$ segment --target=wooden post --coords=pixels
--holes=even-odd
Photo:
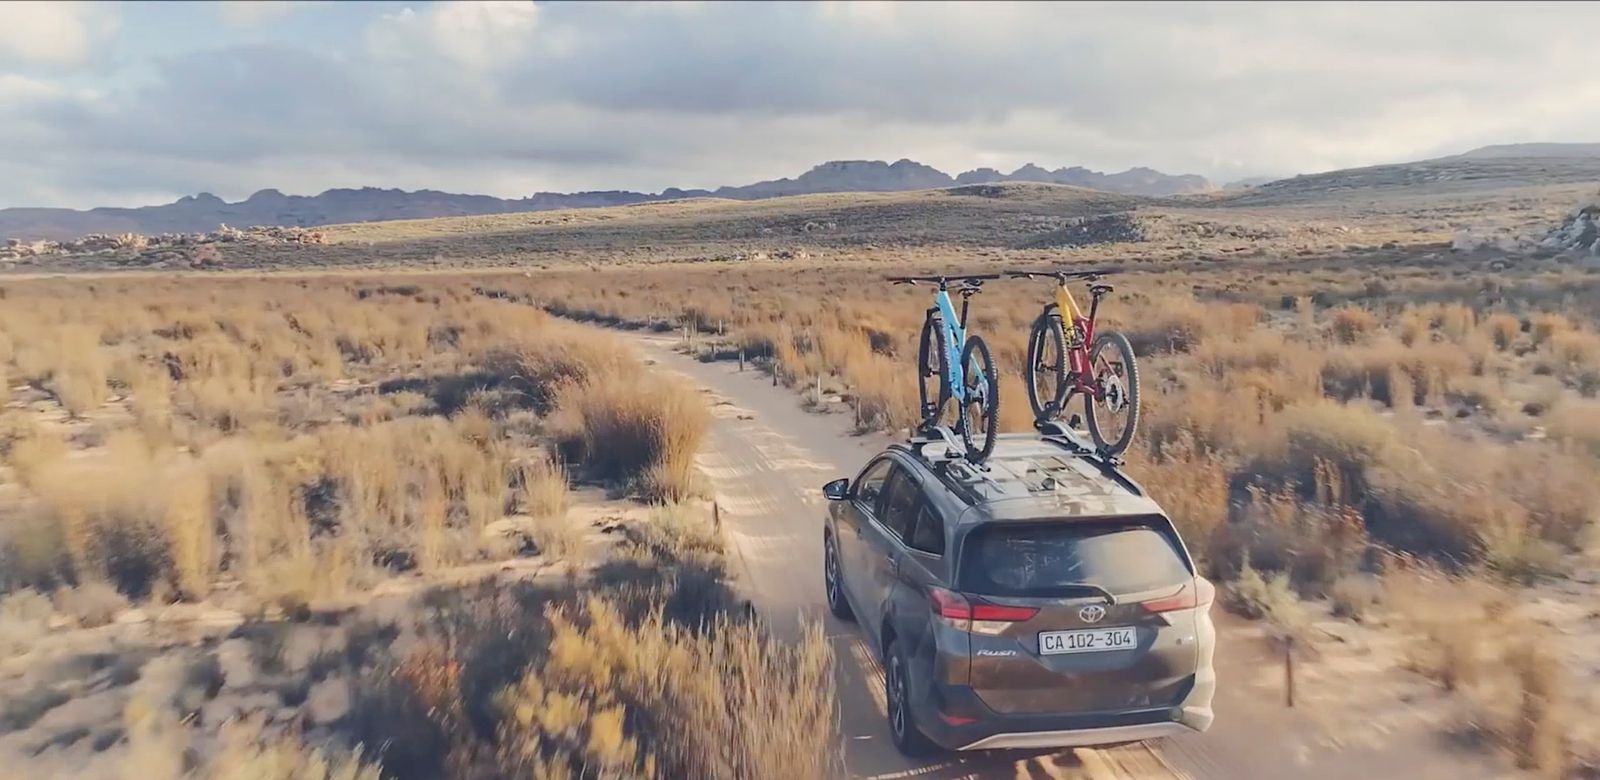
[[[816,375],[815,384],[815,402],[819,407],[822,403],[822,386],[821,377],[820,373]]]
[[[720,515],[720,504],[714,500],[713,505],[713,522],[714,528],[720,530],[722,526]]]
[[[745,372],[745,352],[743,347],[741,346],[739,350],[739,372]]]
[[[1294,650],[1294,637],[1290,636],[1285,639],[1284,645],[1285,651],[1284,661],[1285,667],[1285,684],[1286,706],[1292,709],[1295,705],[1294,666],[1293,662]]]

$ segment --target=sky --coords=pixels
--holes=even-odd
[[[955,173],[984,165],[1008,171],[1028,162],[1115,171],[1141,165],[1223,182],[1439,156],[1495,142],[1600,140],[1600,4],[1227,4],[537,3],[431,3],[0,3],[0,206],[144,206],[203,191],[235,201],[263,188],[310,195],[332,187],[376,186],[520,196],[539,191],[713,187],[795,175],[824,160],[910,158]]]

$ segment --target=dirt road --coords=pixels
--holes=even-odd
[[[723,526],[732,543],[741,586],[779,636],[796,636],[803,621],[822,620],[837,658],[842,737],[846,764],[852,778],[961,778],[1202,778],[1222,780],[1278,779],[1290,775],[1308,780],[1398,777],[1425,779],[1496,777],[1488,760],[1450,753],[1439,744],[1418,748],[1419,736],[1397,733],[1383,743],[1355,745],[1329,738],[1311,714],[1282,706],[1281,663],[1264,643],[1253,641],[1260,629],[1216,612],[1219,624],[1217,723],[1208,734],[1112,749],[955,754],[920,763],[907,760],[894,749],[884,719],[883,673],[858,628],[828,615],[821,582],[823,498],[819,486],[833,478],[852,475],[888,440],[881,435],[853,435],[849,415],[807,413],[788,388],[772,387],[768,378],[754,369],[741,373],[734,363],[702,363],[673,351],[676,338],[633,334],[642,355],[660,370],[680,374],[706,390],[716,420],[699,464],[713,482]]]

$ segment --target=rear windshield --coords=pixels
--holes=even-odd
[[[1000,525],[981,528],[966,537],[961,558],[961,590],[972,593],[1002,596],[1033,596],[1082,595],[1083,585],[1097,586],[1116,595],[1173,587],[1187,582],[1192,577],[1172,536],[1154,523],[1089,524],[1076,522],[1056,524]]]

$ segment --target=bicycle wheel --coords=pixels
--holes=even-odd
[[[1036,423],[1042,423],[1059,416],[1063,407],[1067,375],[1065,339],[1060,313],[1048,310],[1035,320],[1030,336],[1027,360],[1027,392]]]
[[[920,408],[923,426],[935,425],[952,393],[947,381],[949,360],[941,317],[931,310],[926,316],[919,342],[918,363],[918,377]]]
[[[1131,444],[1139,421],[1140,385],[1138,368],[1131,344],[1123,334],[1112,331],[1097,335],[1090,356],[1094,394],[1084,399],[1088,428],[1097,447],[1111,454],[1121,454]]]
[[[962,379],[966,395],[960,406],[960,431],[970,463],[980,463],[993,452],[998,426],[1000,397],[997,373],[989,350],[981,338],[974,336],[968,338],[962,357]]]

